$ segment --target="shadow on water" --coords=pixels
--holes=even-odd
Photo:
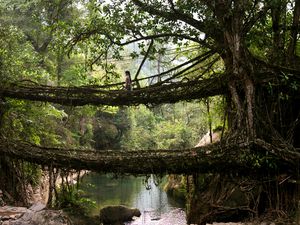
[[[111,174],[104,175],[93,173],[91,173],[83,177],[80,187],[86,194],[87,197],[96,202],[96,208],[92,210],[92,215],[98,215],[101,208],[110,205],[124,205],[130,207],[138,208],[142,214],[141,218],[128,224],[146,225],[147,224],[161,224],[158,222],[169,217],[173,219],[177,216],[179,216],[181,220],[185,220],[184,203],[170,197],[163,190],[162,186],[165,179],[164,177],[159,185],[155,185],[155,180],[152,175],[145,184],[146,177],[125,176],[116,178]],[[171,211],[177,215],[170,215]],[[186,223],[177,223],[181,225]]]

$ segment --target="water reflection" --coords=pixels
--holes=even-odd
[[[142,215],[137,220],[126,224],[137,225],[158,225],[163,224],[184,225],[185,223],[184,203],[178,202],[171,198],[162,190],[161,185],[155,185],[152,175],[148,180],[147,185],[145,185],[145,177],[138,177],[128,176],[116,178],[112,175],[103,175],[92,173],[82,178],[81,189],[84,190],[88,197],[92,200],[96,201],[97,206],[92,213],[94,215],[98,215],[101,208],[110,205],[124,205],[137,208],[141,211]]]
[[[175,208],[168,212],[161,214],[160,218],[158,218],[154,219],[151,215],[151,212],[146,212],[142,213],[141,217],[131,222],[125,223],[127,225],[186,225],[186,216],[185,212],[181,209],[179,208]]]

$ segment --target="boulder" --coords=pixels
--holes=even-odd
[[[133,217],[139,217],[141,214],[140,210],[136,208],[129,208],[125,206],[118,205],[116,206],[109,206],[105,207],[100,210],[100,222],[104,223],[102,224],[105,225],[123,225],[124,223],[125,222],[133,220]]]
[[[44,205],[41,203],[37,203],[33,205],[28,209],[21,207],[10,207],[8,206],[0,208],[0,224],[11,225],[35,225],[39,224],[46,225],[70,225],[72,224],[69,218],[60,210],[46,210]],[[2,219],[1,217],[2,214]]]

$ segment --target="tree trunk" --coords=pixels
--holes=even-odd
[[[231,52],[225,56],[228,57],[224,59],[226,69],[228,74],[232,74],[232,80],[227,84],[230,91],[232,102],[236,111],[236,126],[237,130],[246,129],[245,131],[248,137],[253,138],[255,137],[254,117],[255,101],[255,89],[253,79],[253,67],[252,62],[251,55],[247,54],[247,51],[240,42],[242,38],[238,37],[237,33],[232,34],[226,33],[225,36],[229,46],[232,46],[227,50]]]
[[[233,9],[231,1],[224,1],[220,0],[216,2],[216,8],[220,9],[215,12],[217,18],[224,29],[223,33],[224,37],[221,43],[219,43],[221,50],[226,46],[222,55],[227,73],[231,75],[231,78],[228,87],[230,92],[232,103],[236,112],[236,121],[231,129],[237,131],[234,133],[242,133],[239,131],[244,130],[243,134],[251,138],[255,137],[254,119],[255,99],[255,91],[253,79],[253,71],[252,58],[245,46],[245,35],[243,34],[244,20],[244,9],[245,5],[244,1],[234,1],[234,5]]]
[[[282,3],[277,4],[271,8],[272,19],[273,39],[273,50],[271,53],[271,60],[277,64],[282,64],[282,60],[284,55],[284,34],[282,31],[282,25],[283,27],[282,20],[282,15],[284,14],[282,8]],[[282,1],[277,1],[280,2]]]
[[[296,48],[297,38],[299,26],[300,20],[300,0],[296,0],[295,3],[295,7],[294,11],[292,27],[290,35],[290,41],[288,47],[288,55],[287,60],[288,60],[287,64],[290,65],[295,68],[296,66],[297,68],[296,59],[296,52],[295,54]]]

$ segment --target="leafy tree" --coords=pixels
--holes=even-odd
[[[210,49],[218,54],[223,61],[226,76],[222,77],[227,84],[230,96],[232,120],[231,129],[242,135],[254,137],[257,132],[255,123],[259,118],[257,110],[260,106],[260,95],[259,86],[256,87],[255,80],[260,79],[260,74],[271,74],[276,77],[278,73],[278,67],[267,66],[269,60],[275,61],[274,52],[283,56],[287,56],[296,60],[295,56],[297,43],[294,38],[296,31],[282,28],[288,26],[287,24],[297,25],[297,4],[280,1],[234,1],[215,1],[211,2],[199,1],[154,1],[148,2],[137,0],[132,1],[96,2],[89,2],[89,9],[93,9],[86,20],[85,28],[78,31],[75,42],[83,41],[87,39],[101,42],[100,51],[109,51],[111,55],[120,58],[116,51],[120,52],[125,45],[136,42],[140,49],[140,54],[150,58],[158,51],[165,52],[162,43],[172,43],[182,47],[187,44],[192,43],[202,49]],[[289,61],[281,60],[276,65],[285,65],[293,68]],[[211,74],[207,77],[220,76],[220,71],[208,70]],[[106,55],[98,52],[96,56],[99,63]],[[268,42],[273,43],[273,46],[261,45]],[[147,55],[148,46],[153,50]],[[257,54],[264,52],[264,58]],[[204,76],[198,73],[198,77]]]
[[[134,51],[133,55],[139,54],[150,59],[158,51],[165,52],[162,46],[167,43],[171,43],[182,48],[186,45],[195,45],[199,47],[199,55],[206,49],[219,56],[220,61],[212,59],[205,61],[198,60],[206,65],[200,72],[196,68],[201,68],[200,63],[190,68],[190,73],[178,73],[173,76],[173,81],[184,81],[183,77],[189,80],[219,78],[226,84],[226,104],[229,131],[227,139],[233,142],[254,140],[259,138],[272,144],[268,152],[284,146],[286,155],[292,155],[292,152],[297,152],[295,147],[299,146],[298,137],[300,128],[297,122],[299,113],[299,99],[295,96],[299,96],[299,70],[299,43],[298,39],[299,13],[300,5],[298,1],[270,1],[266,0],[258,1],[239,0],[193,1],[155,1],[131,0],[133,1],[91,2],[89,6],[94,9],[92,16],[86,20],[84,29],[78,31],[74,42],[83,42],[87,39],[101,43],[101,48],[93,56],[101,64],[106,55],[101,52],[110,52],[112,56],[121,57],[115,52],[120,52],[126,44],[137,43],[141,51]],[[225,66],[218,69],[213,68],[213,62]],[[270,199],[274,198],[270,189],[266,188]],[[278,151],[275,155],[282,155]],[[143,134],[143,129],[138,131]],[[273,169],[272,174],[277,173]]]
[[[210,115],[208,115],[204,102],[183,103],[179,103],[172,105],[167,104],[160,107],[148,108],[142,106],[135,108],[129,110],[130,120],[130,130],[122,137],[122,146],[126,149],[153,149],[151,150],[160,149],[183,149],[190,148],[196,145],[199,140],[209,130],[208,121],[210,116],[212,120],[212,128],[222,125],[223,109],[219,109],[221,108],[220,100],[218,98],[212,100],[211,105],[215,104],[219,107],[212,107],[211,110]]]
[[[167,48],[172,47],[180,49],[174,57],[169,70],[150,77],[157,77],[157,83],[151,83],[149,88],[126,93],[121,91],[101,92],[108,94],[103,97],[108,104],[126,105],[144,103],[150,99],[155,103],[162,101],[160,91],[165,92],[171,103],[178,100],[177,93],[187,100],[219,94],[226,95],[225,105],[228,128],[227,142],[246,143],[260,142],[264,153],[257,153],[258,149],[252,149],[252,152],[242,152],[239,156],[252,157],[252,154],[260,156],[269,153],[282,160],[281,171],[288,172],[298,179],[297,171],[299,166],[293,157],[298,154],[300,128],[298,122],[299,118],[299,29],[300,5],[298,1],[284,1],[260,0],[256,1],[242,0],[189,1],[157,0],[145,1],[141,0],[89,1],[81,4],[84,17],[78,17],[74,23],[67,19],[71,8],[78,12],[80,7],[72,7],[71,1],[15,1],[10,6],[6,0],[0,6],[0,10],[5,13],[14,12],[31,19],[31,23],[22,29],[21,23],[10,18],[1,16],[1,23],[5,24],[0,44],[1,75],[6,76],[12,81],[22,79],[27,59],[21,55],[17,45],[24,47],[29,59],[35,62],[33,48],[41,59],[45,73],[36,73],[40,65],[33,66],[33,74],[42,74],[42,78],[55,75],[57,84],[68,84],[77,74],[82,78],[71,82],[77,85],[89,83],[86,79],[90,74],[84,71],[88,68],[101,68],[100,77],[104,83],[114,82],[120,77],[118,69],[111,59],[123,60],[125,46],[135,43],[139,49],[130,49],[132,58],[138,57],[142,59],[136,73],[134,78],[139,78],[139,69],[145,66],[145,62],[167,54]],[[153,114],[142,108],[143,113],[131,116],[133,129],[131,135],[141,140],[130,139],[131,142],[123,143],[127,148],[169,146],[176,146],[174,139],[180,139],[183,146],[188,146],[186,136],[191,136],[186,130],[183,121],[174,121],[169,113],[170,121],[165,121],[157,114]],[[84,59],[84,65],[78,67],[73,64],[64,68],[62,62],[66,62],[62,45],[67,47],[72,59]],[[3,90],[12,89],[20,95],[7,94],[4,90],[4,96],[32,99],[37,99],[33,94],[19,97],[23,92],[16,88],[3,86]],[[68,104],[85,104],[84,98],[93,96],[83,88],[76,100]],[[147,131],[150,128],[155,130],[154,136],[170,137],[173,141],[156,143],[150,140],[154,137]],[[273,176],[272,180],[278,181],[279,168],[270,170],[266,162],[267,173]],[[278,204],[273,188],[265,187],[270,199]],[[178,131],[182,135],[178,136],[171,132],[162,133],[165,127]],[[45,57],[40,50],[46,45],[51,53]],[[47,89],[54,97],[50,100],[56,102],[55,88]],[[50,96],[43,95],[38,99],[48,101]],[[68,94],[69,89],[61,88],[62,93]],[[206,89],[206,95],[198,94]],[[209,124],[213,121],[209,112]],[[210,84],[205,86],[193,86],[199,84]],[[166,107],[166,111],[177,108]],[[298,165],[296,169],[287,166]],[[8,42],[5,37],[13,37]],[[50,64],[50,69],[46,68],[45,64]],[[193,51],[188,48],[195,45]],[[151,92],[155,97],[147,96]],[[23,124],[17,126],[22,130]],[[44,63],[48,58],[50,62]],[[190,50],[187,55],[186,49]],[[146,121],[145,125],[139,126]]]
[[[60,83],[65,84],[72,79],[73,84],[86,84],[87,71],[83,69],[84,62],[82,54],[71,60],[66,60],[66,55],[63,47],[66,42],[64,33],[68,31],[68,26],[73,22],[79,11],[71,1],[17,1],[1,1],[0,6],[0,80],[3,85],[23,86],[30,85],[30,86]],[[45,146],[90,147],[93,127],[90,117],[97,110],[88,107],[80,108],[73,110],[68,107],[62,107],[54,104],[42,103],[34,103],[26,101],[10,99],[1,97],[0,120],[0,132],[3,139],[14,142],[21,140],[28,143]],[[37,185],[41,176],[41,168],[31,163],[25,163],[2,157],[0,163],[1,184],[0,189],[8,191],[16,199],[26,204],[28,199],[25,188],[29,185]],[[82,122],[82,115],[86,116],[85,123]]]

